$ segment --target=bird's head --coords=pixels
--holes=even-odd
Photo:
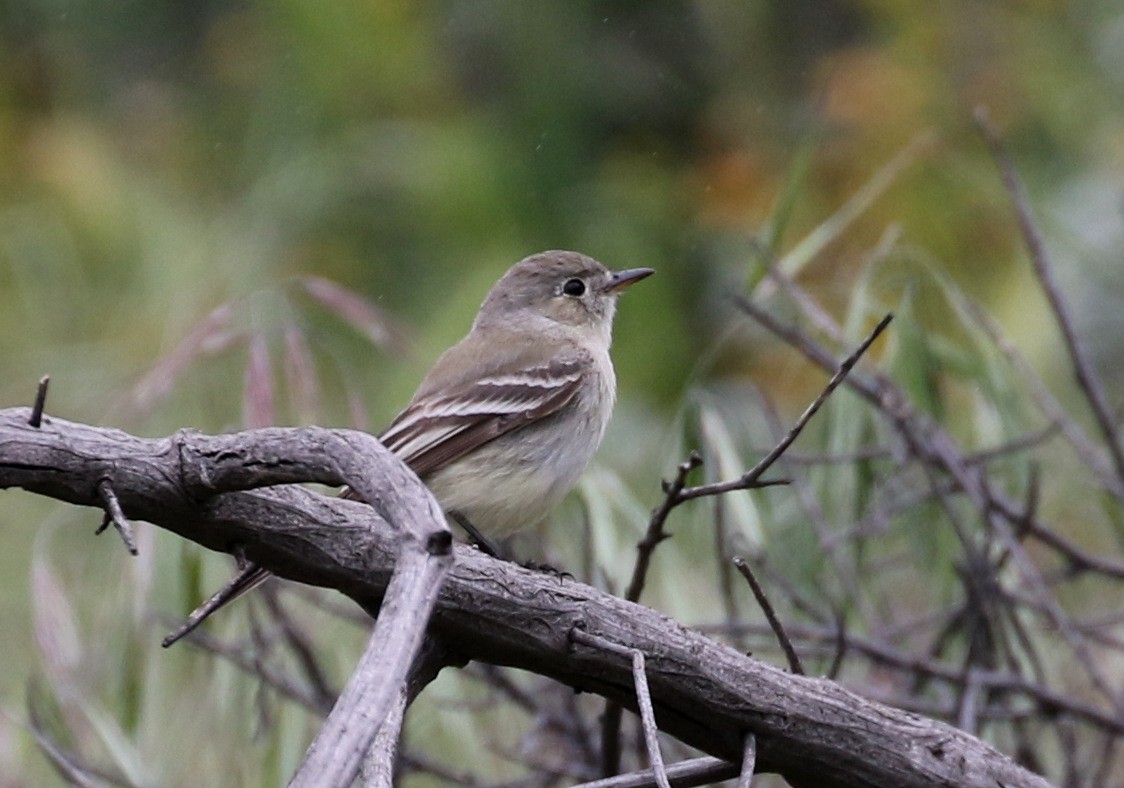
[[[571,251],[547,251],[530,256],[515,264],[497,283],[488,294],[480,315],[510,326],[518,314],[531,315],[536,324],[544,318],[566,327],[607,332],[611,329],[617,296],[631,285],[654,272],[646,267],[613,272],[592,257]]]

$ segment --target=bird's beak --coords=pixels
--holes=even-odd
[[[649,276],[654,273],[654,270],[649,268],[636,268],[613,272],[608,282],[604,287],[604,292],[608,294],[615,294],[623,291],[636,282]]]

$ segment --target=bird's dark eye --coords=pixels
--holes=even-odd
[[[586,284],[580,279],[574,278],[566,281],[561,291],[568,296],[579,297],[585,293],[586,289]]]

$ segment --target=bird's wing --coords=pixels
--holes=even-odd
[[[577,394],[592,363],[588,354],[578,353],[570,356],[515,370],[507,370],[479,378],[451,391],[436,391],[415,399],[391,424],[380,438],[384,445],[396,454],[421,477],[442,468],[500,436],[555,413],[572,401]]]
[[[557,358],[488,374],[448,390],[423,388],[421,394],[397,417],[380,437],[381,441],[422,477],[443,467],[502,435],[555,413],[572,401],[581,388],[583,376],[592,368],[592,356],[580,351]],[[216,594],[197,608],[183,625],[164,640],[167,647],[195,628],[213,613],[270,577],[270,572],[251,563]],[[346,486],[339,496],[358,501],[358,495]]]

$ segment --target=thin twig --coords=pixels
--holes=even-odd
[[[834,614],[820,610],[814,600],[798,589],[792,578],[781,572],[772,569],[767,562],[767,557],[763,555],[757,561],[757,570],[765,575],[770,583],[783,591],[795,610],[802,613],[815,622],[826,625],[834,621]]]
[[[653,511],[646,536],[639,546],[640,554],[626,596],[629,601],[638,601],[650,560],[651,553],[660,542],[667,538],[663,526],[670,512],[681,503],[696,498],[756,487],[786,484],[787,480],[759,481],[761,477],[793,443],[826,400],[843,381],[860,358],[885,329],[893,318],[892,314],[886,314],[854,352],[841,363],[821,393],[808,407],[790,430],[754,467],[737,479],[686,488],[686,476],[703,462],[695,451],[686,462],[679,465],[676,479],[664,485],[665,498],[659,507]],[[742,298],[736,301],[748,305]]]
[[[692,786],[709,786],[738,776],[740,772],[739,766],[717,758],[706,756],[679,762],[667,767],[666,772],[669,780],[674,781],[675,788],[692,788]],[[651,788],[656,785],[654,774],[652,768],[574,785],[573,788]]]
[[[987,336],[1028,387],[1028,393],[1039,409],[1052,425],[1057,425],[1079,459],[1095,474],[1101,484],[1111,489],[1118,495],[1124,495],[1124,483],[1114,475],[1113,468],[1100,448],[1090,438],[1082,427],[1068,413],[1011,339],[1005,335],[996,320],[984,310],[980,304],[973,299],[964,297],[959,299],[967,315]]]
[[[637,649],[632,651],[632,664],[633,678],[636,691],[638,706],[640,710],[644,736],[648,751],[650,763],[660,788],[670,788],[659,744],[657,727],[645,670],[644,654]]]
[[[662,483],[665,497],[659,506],[652,512],[644,538],[637,545],[637,559],[625,596],[628,601],[638,602],[645,584],[653,552],[659,544],[671,536],[663,529],[670,512],[680,503],[679,495],[686,485],[687,475],[702,465],[703,459],[697,451],[692,451],[687,460],[679,464],[676,475],[672,481]],[[608,701],[602,718],[601,733],[601,772],[604,777],[614,776],[620,769],[620,729],[623,709],[615,701]]]
[[[137,556],[138,550],[131,526],[124,514],[118,499],[109,480],[103,478],[98,484],[98,492],[105,506],[105,515],[101,524],[95,533],[100,534],[112,523],[130,554]]]
[[[1033,682],[1025,677],[1004,672],[976,669],[975,677],[982,687],[1000,692],[1021,694],[1034,702],[1038,714],[1045,718],[1062,714],[1067,714],[1115,735],[1124,736],[1124,717],[1079,700],[1071,693],[1064,693]],[[963,669],[939,661],[903,651],[883,642],[847,633],[846,638],[848,650],[861,654],[877,664],[919,676],[934,678],[958,686],[963,680]],[[788,628],[799,641],[804,641],[805,652],[816,643],[833,649],[840,638],[837,627],[796,625]],[[742,624],[732,629],[724,624],[714,625],[695,625],[694,629],[710,634],[728,634],[732,632],[773,635],[772,630],[764,625]],[[898,698],[889,705],[901,706],[903,701]]]
[[[653,511],[645,536],[637,546],[638,556],[632,577],[626,591],[625,598],[632,602],[638,602],[643,589],[652,554],[659,543],[670,537],[663,529],[670,512],[681,502],[680,495],[685,487],[688,474],[702,465],[703,461],[701,455],[693,450],[688,459],[678,466],[676,476],[673,481],[664,483],[665,498],[659,507]]]
[[[741,771],[736,788],[751,788],[756,762],[756,738],[753,733],[748,733],[745,738],[743,757]]]
[[[828,383],[820,394],[806,409],[785,437],[751,469],[738,479],[683,489],[678,496],[681,501],[748,488],[757,484],[759,479],[777,460],[799,436],[809,421],[822,406],[827,399],[844,380],[858,361],[871,345],[882,333],[894,317],[889,312],[879,322],[858,348],[841,363]],[[742,305],[749,303],[738,297],[737,302]]]
[[[1056,598],[1052,597],[1040,574],[1012,532],[1012,523],[1047,543],[1062,544],[1066,541],[1035,521],[1026,519],[1024,509],[990,486],[980,470],[966,467],[954,438],[919,414],[901,391],[883,376],[877,375],[869,379],[852,375],[847,382],[888,417],[911,451],[921,459],[926,467],[943,468],[969,497],[975,507],[987,516],[1002,538],[1025,582],[1040,595],[1044,611],[1052,626],[1057,629],[1098,690],[1119,707],[1102,671],[1074,630]],[[830,354],[801,332],[783,325],[750,302],[740,299],[738,305],[761,324],[787,341],[816,363],[826,368],[833,364]],[[1072,549],[1063,552],[1070,561],[1076,561],[1079,555],[1087,568],[1095,564],[1101,572],[1114,575],[1124,567],[1077,551]]]
[[[659,745],[657,727],[646,675],[644,656],[640,649],[630,649],[580,629],[575,628],[570,632],[572,641],[598,649],[628,657],[631,661],[634,686],[650,764],[658,786],[662,788],[670,788]]]
[[[1046,251],[1044,241],[1032,215],[1028,195],[1011,159],[994,127],[989,122],[987,110],[981,107],[975,111],[975,120],[990,149],[1016,213],[1021,231],[1029,251],[1033,267],[1048,300],[1065,342],[1077,382],[1089,404],[1113,461],[1119,479],[1124,483],[1124,452],[1119,437],[1119,432],[1104,390],[1085,349],[1080,340],[1053,273],[1053,266]]]
[[[214,612],[246,592],[269,579],[271,575],[253,562],[247,562],[238,572],[210,597],[194,609],[182,623],[162,640],[162,647],[168,648],[196,629]]]
[[[746,561],[741,556],[736,556],[731,560],[748,583],[755,597],[787,658],[790,669],[795,675],[806,675],[802,663],[764,591],[756,579]]]
[[[847,379],[847,384],[873,406],[886,415],[923,461],[943,467],[962,490],[971,498],[978,508],[996,511],[1011,522],[1017,522],[1031,535],[1060,553],[1078,570],[1094,572],[1124,580],[1124,564],[1085,551],[1037,520],[1026,520],[1024,512],[999,491],[982,488],[976,477],[969,474],[950,436],[934,425],[924,423],[900,391],[883,376],[868,377],[852,374]],[[803,333],[782,323],[752,302],[740,298],[734,300],[739,308],[771,332],[795,348],[808,359],[826,370],[835,368],[831,354]]]
[[[963,691],[959,700],[957,712],[957,727],[975,734],[978,729],[978,712],[977,708],[981,686],[976,677],[975,669],[969,667],[965,672]]]
[[[39,381],[36,396],[32,410],[28,420],[28,424],[33,427],[38,429],[41,425],[49,383],[50,375],[44,375]]]

